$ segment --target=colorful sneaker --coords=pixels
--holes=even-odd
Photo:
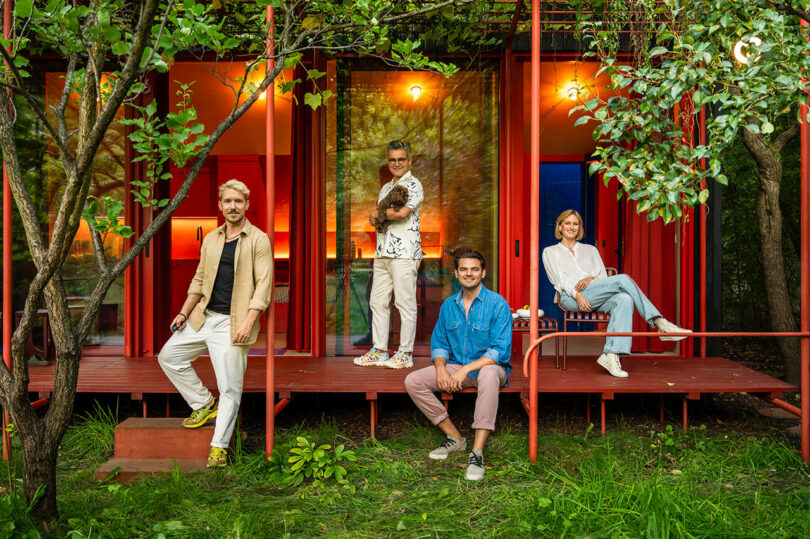
[[[355,365],[362,366],[383,366],[388,359],[388,355],[386,351],[381,351],[373,347],[363,355],[354,359],[353,361]]]
[[[485,468],[483,462],[483,454],[474,450],[469,454],[468,465],[465,475],[467,480],[476,481],[483,479],[485,474]]]
[[[193,411],[189,417],[183,420],[182,426],[188,428],[197,428],[205,425],[208,420],[217,417],[217,402],[215,398],[212,398],[211,402],[202,408]]]
[[[409,352],[398,351],[394,356],[384,362],[384,366],[387,368],[398,369],[412,368],[413,366],[412,354]]]
[[[223,468],[228,465],[227,456],[227,450],[223,448],[215,447],[211,447],[208,458],[207,465],[208,468]]]
[[[692,333],[692,330],[681,328],[662,317],[653,320],[660,333],[664,334],[671,333]],[[658,337],[663,341],[677,341],[685,339],[686,336],[663,336]]]
[[[450,454],[455,453],[466,452],[466,439],[462,438],[458,440],[448,435],[446,438],[438,448],[429,453],[429,458],[436,460],[446,460]]]

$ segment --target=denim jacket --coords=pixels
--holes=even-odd
[[[505,299],[498,294],[489,290],[482,284],[478,294],[471,305],[468,316],[466,316],[461,291],[445,300],[441,307],[438,320],[431,337],[431,358],[443,357],[450,363],[466,365],[486,356],[506,369],[507,379],[512,368],[510,361],[512,334],[512,320],[511,311]],[[468,375],[474,379],[478,374],[477,370]]]

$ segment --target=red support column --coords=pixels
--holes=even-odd
[[[801,267],[801,332],[810,332],[810,126],[807,121],[808,107],[806,103],[801,106],[801,189]],[[810,463],[810,338],[802,336],[801,343],[801,455],[803,462]],[[807,22],[803,22],[803,26],[807,26]]]
[[[310,205],[309,209],[312,229],[310,258],[312,262],[310,275],[311,291],[311,349],[313,358],[323,358],[326,350],[325,335],[326,317],[325,313],[326,297],[326,199],[324,149],[326,123],[324,113],[325,107],[319,107],[313,114],[311,142],[309,148],[312,165],[311,187],[308,193]],[[313,66],[325,72],[326,67],[322,56],[316,51],[313,55]]]
[[[4,315],[2,320],[3,334],[3,356],[6,366],[11,370],[11,345],[13,313],[12,296],[12,211],[12,196],[5,163],[3,163],[3,311]],[[4,21],[3,34],[5,39],[9,38],[11,31],[11,1],[5,1],[4,6]],[[3,421],[3,460],[7,461],[9,456],[10,442],[9,436],[5,429],[9,422],[8,414],[4,412]]]
[[[266,180],[265,184],[266,190],[266,219],[265,228],[270,240],[271,246],[274,246],[275,182],[274,123],[274,108],[275,82],[266,89],[266,168],[265,172]],[[274,445],[275,402],[274,379],[274,288],[271,288],[270,303],[267,309],[266,344],[266,458],[271,458]],[[269,24],[267,44],[268,57],[273,54],[274,8],[267,6],[267,20]],[[265,67],[268,72],[274,70],[275,62],[269,58]]]
[[[531,59],[531,84],[532,88],[531,101],[531,181],[530,272],[530,296],[529,300],[530,310],[530,342],[536,341],[538,337],[539,269],[539,206],[540,122],[539,99],[540,75],[540,2],[532,2]],[[538,416],[538,376],[537,367],[539,351],[535,349],[530,357],[529,390],[530,409],[529,418],[529,456],[532,463],[537,461]]]

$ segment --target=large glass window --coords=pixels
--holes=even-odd
[[[99,199],[108,196],[123,202],[125,194],[125,140],[124,126],[119,122],[123,117],[123,110],[119,110],[98,151],[93,164],[93,176],[89,194]],[[97,280],[98,273],[89,228],[83,219],[62,268],[62,277],[68,297],[68,307],[76,318],[80,316]],[[111,346],[124,348],[124,275],[113,282],[102,303],[97,319],[88,336],[84,346]],[[66,181],[65,174],[59,159],[59,151],[54,141],[47,136],[43,168],[43,189],[47,204],[49,230],[52,230]],[[45,91],[47,110],[51,111],[58,105],[64,84],[64,73],[52,73],[45,74]],[[104,236],[104,251],[109,265],[114,263],[123,255],[124,239],[120,236],[111,233]],[[66,119],[69,131],[78,123],[78,96],[72,94],[66,112]]]
[[[458,289],[453,277],[453,253],[460,248],[476,248],[487,258],[487,287],[498,289],[498,71],[486,67],[477,71],[462,71],[450,78],[431,73],[382,70],[379,66],[353,60],[339,60],[328,63],[328,86],[335,96],[327,105],[326,182],[327,209],[326,342],[328,355],[352,355],[369,348],[370,318],[368,303],[376,238],[374,228],[367,222],[382,185],[392,179],[386,164],[386,144],[395,138],[411,143],[413,150],[412,173],[422,182],[425,194],[421,215],[421,234],[424,259],[419,271],[417,295],[418,311],[416,354],[425,354],[442,300]],[[398,346],[399,316],[394,307],[390,349]]]

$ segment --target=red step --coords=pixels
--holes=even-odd
[[[192,460],[148,459],[126,459],[114,457],[95,471],[95,479],[108,479],[121,482],[133,480],[145,475],[153,475],[173,472],[176,463],[180,472],[187,472],[206,469],[207,460]]]
[[[181,471],[205,469],[215,423],[211,421],[206,425],[196,429],[181,427],[182,418],[129,418],[116,427],[114,457],[96,471],[95,476],[100,479],[107,478],[114,470],[119,469],[115,479],[121,481],[132,479],[141,473],[151,474],[173,472],[175,460]]]
[[[115,428],[115,456],[122,458],[168,458],[198,460],[207,459],[214,430],[214,421],[210,420],[205,426],[194,429],[182,427],[182,418],[129,418]]]

